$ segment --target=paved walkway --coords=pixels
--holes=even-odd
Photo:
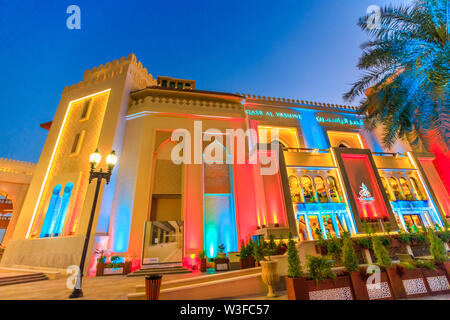
[[[96,277],[84,278],[83,283],[84,299],[93,300],[126,300],[128,293],[135,292],[136,285],[144,283],[144,277],[107,276],[105,277]],[[50,280],[21,284],[0,287],[0,300],[61,300],[68,299],[71,290],[66,287],[67,278],[64,279]],[[235,298],[238,300],[287,300],[287,296],[286,291],[281,291],[276,298],[268,298],[264,295],[256,295]],[[177,275],[165,275],[162,281],[167,281],[196,276],[199,274],[179,274]],[[448,295],[418,298],[412,300],[450,300],[450,294]]]

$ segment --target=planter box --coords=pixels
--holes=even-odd
[[[295,279],[285,277],[289,300],[353,300],[354,298],[351,281],[349,276],[338,276],[336,280],[328,279],[321,281],[317,284],[315,280],[309,280],[305,278]]]
[[[379,286],[371,284],[367,284],[367,280],[372,275],[366,274],[365,268],[360,272],[350,272],[350,278],[356,300],[393,300],[394,296],[392,288],[390,284],[388,276],[386,272],[382,271],[380,276],[381,276],[380,282]]]
[[[393,266],[387,270],[388,277],[394,294],[395,299],[404,299],[413,297],[428,296],[428,291],[425,284],[425,280],[420,269],[415,269],[409,270],[405,268],[398,266]]]
[[[206,272],[207,268],[207,260],[205,259],[201,259],[200,262],[200,272]]]
[[[215,267],[215,271],[228,271],[229,269],[229,260],[225,258],[215,258],[214,261]]]
[[[132,261],[121,263],[116,265],[118,266],[114,268],[106,267],[105,263],[97,263],[97,265],[96,276],[115,275],[125,275],[131,272],[131,269]]]
[[[255,260],[253,257],[248,257],[244,259],[241,259],[240,262],[240,269],[254,268],[255,266],[256,261]]]
[[[446,270],[443,269],[443,265],[439,265],[441,266],[437,266],[437,270],[432,270],[424,268],[421,269],[424,278],[424,282],[430,295],[439,295],[443,294],[450,293],[450,288],[449,281]]]

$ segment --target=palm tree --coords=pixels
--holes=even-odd
[[[427,146],[437,141],[448,150],[450,145],[449,104],[450,53],[449,34],[447,27],[447,0],[415,0],[412,5],[387,6],[381,9],[379,27],[375,26],[369,15],[361,18],[358,24],[362,30],[368,33],[370,40],[362,45],[363,52],[357,67],[364,72],[360,79],[355,82],[349,92],[344,95],[344,99],[350,101],[365,94],[360,103],[360,112],[366,115],[367,125],[372,128],[381,124],[383,128],[383,143],[390,148],[398,138],[408,140],[414,145],[424,142]]]

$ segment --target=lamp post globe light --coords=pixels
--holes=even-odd
[[[74,290],[70,295],[69,298],[78,298],[83,296],[82,285],[82,280],[84,267],[93,223],[95,214],[98,197],[102,180],[105,179],[107,184],[109,184],[112,171],[117,162],[118,158],[114,150],[106,157],[106,163],[108,167],[107,172],[103,172],[102,168],[98,171],[94,171],[100,162],[102,157],[98,149],[96,149],[89,157],[90,164],[91,170],[90,168],[89,183],[91,183],[93,179],[97,179],[97,181],[94,198],[86,234],[81,258],[78,275]]]

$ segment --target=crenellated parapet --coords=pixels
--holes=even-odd
[[[119,60],[115,59],[113,62],[109,62],[85,71],[83,79],[84,80],[70,86],[66,86],[62,93],[66,93],[75,89],[83,88],[100,82],[120,76],[127,72],[132,79],[142,88],[149,86],[156,85],[157,81],[148,71],[136,57],[133,53],[126,58],[122,56]]]
[[[302,106],[319,107],[333,109],[349,110],[356,111],[358,110],[358,107],[352,106],[334,104],[318,102],[306,101],[307,100],[289,99],[276,97],[262,96],[250,94],[235,93],[238,95],[244,97],[242,98],[259,100],[271,102],[286,103],[294,104]]]
[[[7,173],[19,174],[32,175],[35,169],[36,164],[30,162],[22,161],[11,159],[0,158],[0,172]]]

